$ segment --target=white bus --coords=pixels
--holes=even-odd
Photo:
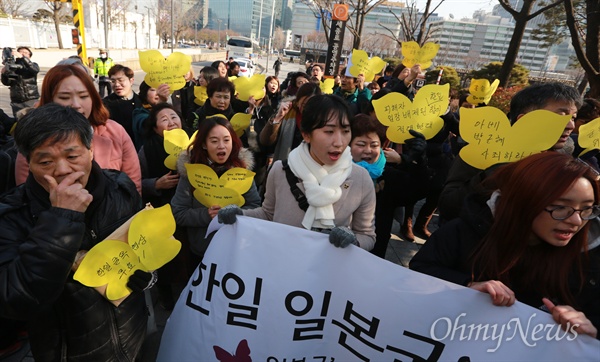
[[[251,39],[246,37],[238,36],[231,36],[227,42],[226,51],[227,49],[227,58],[233,57],[234,58],[251,58],[253,51],[253,44]]]

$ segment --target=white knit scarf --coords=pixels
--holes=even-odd
[[[352,166],[352,159],[349,146],[344,150],[339,160],[333,166],[321,166],[311,156],[309,150],[309,145],[303,141],[299,146],[290,152],[288,159],[289,167],[296,176],[301,179],[305,190],[305,194],[309,205],[302,222],[303,227],[310,230],[312,227],[319,228],[334,228],[334,213],[333,204],[340,199],[342,192],[341,185],[347,179],[351,172]]]

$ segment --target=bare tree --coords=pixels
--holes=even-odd
[[[346,4],[349,5],[350,10],[349,17],[346,27],[353,37],[353,48],[359,49],[361,45],[361,41],[365,18],[367,14],[388,0],[346,0]],[[329,41],[329,31],[330,27],[329,16],[333,9],[334,4],[338,3],[340,0],[299,0],[311,10],[316,18],[320,20],[327,42]]]
[[[66,3],[60,2],[61,1],[44,0],[45,4],[47,5],[50,10],[51,16],[54,23],[56,32],[59,49],[64,49],[61,32],[60,31],[60,24],[65,23],[72,22],[72,18],[69,14],[70,10],[71,10],[69,6],[65,6]],[[39,9],[38,12],[39,12],[44,9]]]
[[[353,43],[353,49],[360,49],[365,18],[370,11],[379,6],[388,0],[348,0],[348,4],[350,5],[351,9],[353,9],[349,17],[350,19],[350,26],[348,26],[348,29],[354,38]]]
[[[400,25],[400,32],[380,24],[385,29],[390,33],[390,37],[398,43],[411,41],[415,41],[421,46],[429,40],[430,36],[430,27],[427,26],[427,22],[432,13],[434,13],[445,0],[438,0],[437,5],[432,5],[433,0],[427,0],[424,10],[419,15],[419,11],[416,5],[416,0],[411,0],[407,5],[406,10],[399,15],[390,8],[389,11],[397,20]]]
[[[329,42],[329,33],[330,25],[327,20],[327,11],[331,12],[333,8],[333,5],[339,2],[338,0],[300,0],[300,2],[306,5],[314,14],[315,18],[320,19],[321,24],[324,31],[327,42]]]
[[[566,0],[555,0],[533,12],[532,11],[535,0],[521,0],[522,5],[521,9],[518,11],[511,6],[509,0],[498,0],[500,5],[512,16],[515,21],[514,29],[499,76],[500,86],[505,87],[509,86],[510,73],[516,61],[527,23],[532,19],[543,13],[543,12],[556,6],[565,1]]]
[[[283,49],[285,45],[285,36],[281,27],[276,27],[273,37],[273,47],[276,49]]]
[[[585,0],[585,17],[580,19],[576,18],[572,0],[565,0],[564,4],[567,17],[567,25],[571,36],[571,40],[578,60],[585,73],[590,86],[590,97],[600,99],[600,22],[598,19],[600,12],[600,3],[596,0]]]
[[[24,4],[25,6],[26,0],[0,0],[0,14],[6,14],[12,17],[17,17],[25,15],[23,9]]]

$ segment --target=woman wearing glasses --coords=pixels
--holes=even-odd
[[[597,329],[600,325],[600,240],[588,240],[589,221],[600,215],[598,176],[587,164],[557,152],[545,152],[499,168],[483,185],[489,192],[470,195],[465,201],[461,217],[445,225],[433,234],[411,261],[411,269],[490,294],[493,305],[510,306],[517,300],[534,307],[549,311],[563,329],[598,337]]]

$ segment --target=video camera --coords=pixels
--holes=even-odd
[[[22,69],[25,67],[23,65],[17,64],[14,56],[12,53],[12,48],[8,47],[4,47],[2,53],[2,64],[5,65],[8,71],[12,71]]]

